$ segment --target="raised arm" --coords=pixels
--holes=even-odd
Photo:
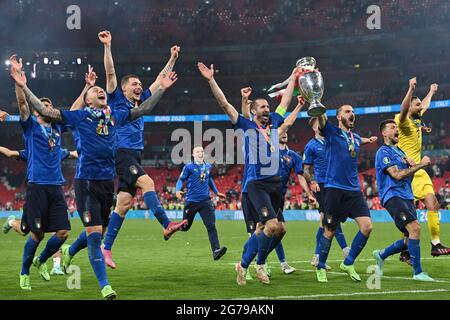
[[[414,78],[410,79],[409,82],[409,87],[407,93],[402,102],[401,107],[399,119],[400,123],[404,121],[407,117],[409,110],[411,102],[411,99],[415,90],[417,84],[417,80],[415,76]]]
[[[367,138],[361,137],[361,143],[362,145],[374,143],[378,140],[378,137],[374,136],[369,137],[371,138]]]
[[[30,115],[30,110],[24,93],[22,87],[26,85],[26,77],[22,69],[22,59],[17,59],[17,55],[12,55],[9,60],[10,64],[10,74],[12,78],[16,81],[15,90],[17,102],[21,119],[24,121],[28,119]],[[18,79],[21,86],[17,82]]]
[[[431,164],[431,160],[428,156],[424,156],[419,164],[412,166],[407,169],[399,169],[396,165],[390,167],[386,169],[389,175],[396,180],[402,180],[413,175],[414,175],[415,172],[428,166]]]
[[[252,88],[251,87],[241,88],[242,106],[242,113],[243,117],[248,118],[246,119],[251,119],[251,115],[250,110],[251,101],[249,100],[249,96],[250,96],[252,92]]]
[[[8,158],[19,159],[19,152],[14,150],[11,150],[5,147],[0,146],[0,154],[2,154]]]
[[[198,65],[199,70],[202,75],[208,82],[210,86],[211,90],[219,105],[221,107],[225,114],[227,114],[233,124],[237,122],[239,114],[235,108],[228,102],[224,94],[218,85],[214,78],[214,66],[212,63],[209,69],[203,63],[199,62]]]
[[[96,73],[94,72],[92,67],[90,65],[88,68],[88,73],[85,74],[85,85],[81,93],[77,99],[73,104],[70,109],[70,111],[73,111],[83,109],[85,105],[84,96],[88,89],[95,85],[97,77]]]
[[[298,71],[298,67],[296,67],[292,72],[289,78],[289,81],[285,91],[282,97],[282,99],[279,106],[280,107],[284,109],[284,111],[287,111],[292,100],[292,97],[295,85],[295,81],[297,76]]]
[[[177,80],[177,75],[175,72],[171,72],[167,77],[165,76],[163,77],[158,89],[155,92],[150,98],[146,100],[140,105],[136,107],[131,109],[130,112],[129,119],[132,120],[136,119],[142,116],[142,115],[149,114],[159,101],[162,97],[165,91],[173,85]]]
[[[285,120],[283,124],[278,128],[278,132],[279,136],[280,136],[289,130],[292,126],[296,120],[298,116],[298,114],[301,110],[304,105],[305,105],[305,101],[303,97],[299,96],[298,98],[297,96],[298,103],[297,105],[287,118]]]
[[[177,59],[178,59],[180,51],[180,47],[178,46],[173,46],[171,49],[171,55],[167,63],[164,68],[163,68],[154,82],[150,85],[149,89],[152,94],[159,88],[162,77],[163,76],[167,77],[172,71]]]
[[[422,101],[421,105],[422,109],[422,115],[429,109],[431,102],[432,98],[434,95],[438,90],[438,84],[435,83],[430,85],[430,89],[428,93]]]
[[[103,31],[98,34],[99,40],[103,43],[104,47],[104,64],[106,76],[106,85],[107,93],[112,93],[117,87],[117,79],[115,71],[111,48],[112,38],[110,31]]]
[[[62,116],[60,110],[50,107],[45,107],[42,103],[31,91],[26,85],[27,81],[26,77],[23,71],[17,69],[17,65],[11,63],[11,75],[16,82],[16,86],[18,86],[23,92],[26,98],[26,100],[40,115],[48,118],[54,121],[62,121]],[[26,111],[22,106],[25,104],[21,101],[19,105],[22,120],[27,120],[30,114],[28,107]]]

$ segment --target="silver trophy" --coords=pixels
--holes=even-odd
[[[311,117],[316,117],[321,115],[325,113],[327,109],[320,101],[323,95],[324,89],[323,79],[321,73],[315,69],[316,64],[316,60],[312,57],[303,57],[297,61],[296,66],[302,68],[307,71],[300,76],[298,80],[299,88],[302,95],[305,99],[310,105],[306,113]]]

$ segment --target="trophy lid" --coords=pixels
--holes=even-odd
[[[301,67],[306,70],[314,70],[316,63],[316,62],[315,58],[311,57],[303,57],[296,62],[296,65],[297,67]]]

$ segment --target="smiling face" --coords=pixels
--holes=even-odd
[[[123,78],[121,82],[121,87],[124,94],[127,99],[132,102],[140,101],[141,97],[141,93],[143,92],[142,85],[142,84],[138,77],[133,75],[128,75]]]
[[[85,99],[86,104],[91,107],[98,108],[105,108],[107,105],[107,96],[105,90],[98,86],[93,86],[86,92]]]
[[[343,105],[338,109],[337,118],[342,125],[346,128],[351,130],[354,126],[354,124],[356,116],[354,112],[353,107],[350,105]]]
[[[254,117],[254,119],[258,120],[261,124],[265,125],[269,122],[270,108],[270,107],[266,99],[257,99],[252,102],[250,107],[252,113]]]
[[[194,148],[192,154],[195,162],[198,163],[203,163],[204,161],[204,151],[203,147],[199,146],[195,147]]]

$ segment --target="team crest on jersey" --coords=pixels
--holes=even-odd
[[[384,157],[383,160],[383,161],[385,164],[389,164],[390,163],[390,159],[388,157]]]

